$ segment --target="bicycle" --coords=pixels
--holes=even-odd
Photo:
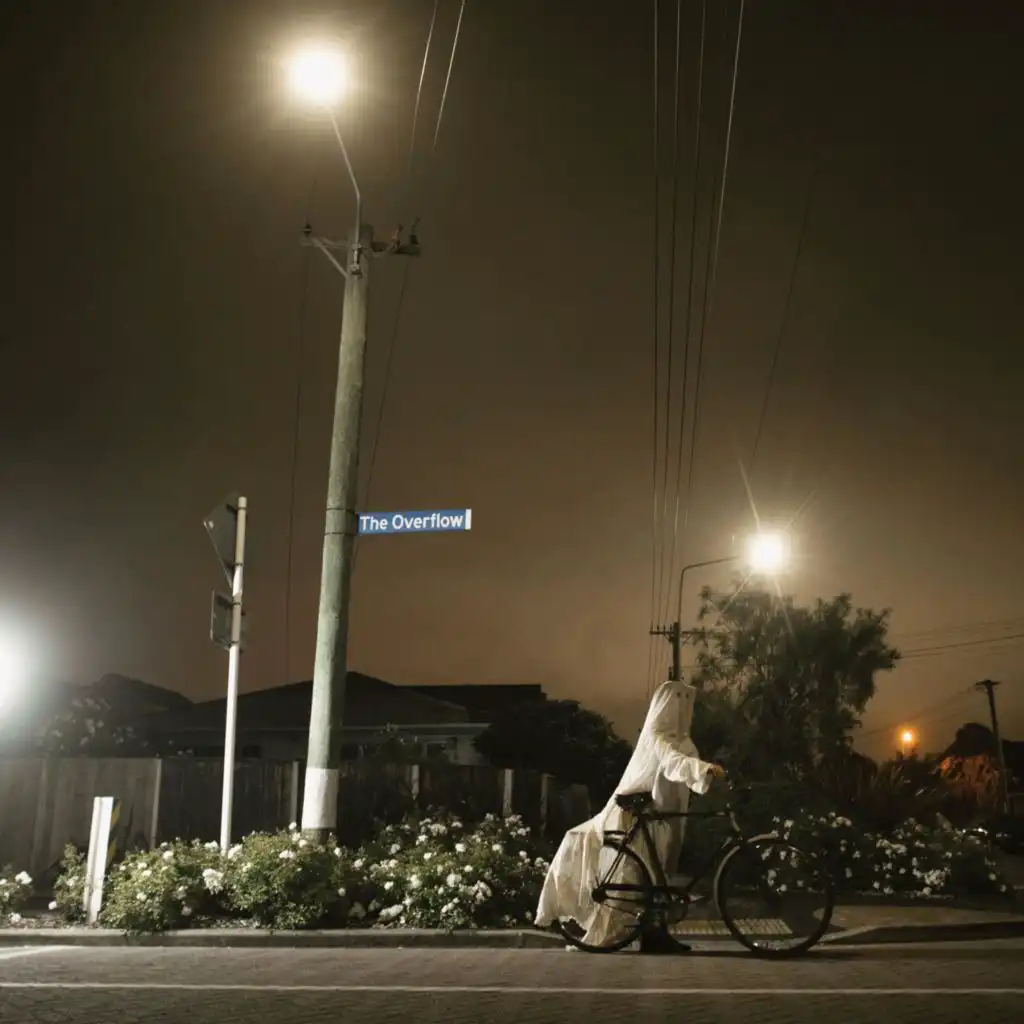
[[[635,817],[627,831],[606,831],[601,852],[615,855],[607,871],[598,870],[599,881],[591,894],[595,904],[609,908],[625,903],[624,921],[612,927],[616,938],[607,945],[589,944],[561,921],[556,924],[568,942],[582,951],[597,953],[618,952],[633,943],[655,922],[674,924],[684,920],[691,904],[702,899],[691,895],[698,883],[716,867],[712,888],[714,902],[729,933],[748,950],[761,957],[780,958],[803,955],[818,943],[830,925],[835,899],[829,875],[814,864],[814,860],[774,833],[746,836],[736,819],[737,802],[749,799],[749,790],[736,790],[724,810],[661,812],[654,809],[652,793],[646,792],[616,796],[617,805]],[[706,864],[701,866],[686,885],[672,886],[658,856],[650,824],[682,818],[728,818],[732,830]],[[779,912],[782,898],[799,894],[818,901],[817,908],[785,919]],[[752,900],[757,893],[767,900],[770,911],[768,916],[751,916]],[[632,846],[638,838],[643,841],[655,876]],[[782,949],[769,942],[789,936],[796,944]],[[802,935],[793,929],[807,928]]]

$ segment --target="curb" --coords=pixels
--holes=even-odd
[[[23,946],[67,946],[96,948],[122,946],[200,948],[209,947],[232,948],[304,948],[394,949],[405,948],[454,949],[555,949],[564,947],[564,939],[551,933],[529,930],[458,931],[450,933],[438,930],[348,929],[309,931],[273,931],[248,928],[233,929],[219,928],[133,934],[111,929],[80,927],[44,929],[20,928],[0,928],[0,947]]]
[[[1024,937],[1024,918],[1018,920],[953,924],[862,926],[834,932],[823,937],[820,946],[865,945],[879,945],[903,943],[978,941]]]

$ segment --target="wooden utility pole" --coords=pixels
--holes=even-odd
[[[994,738],[1000,771],[1001,783],[1001,800],[1003,813],[1009,814],[1009,783],[1003,746],[1000,734],[994,693],[995,689],[1001,683],[991,680],[984,680],[975,684],[977,689],[986,691],[990,712],[992,733]]]

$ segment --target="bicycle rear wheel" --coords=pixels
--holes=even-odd
[[[600,880],[592,893],[597,911],[589,929],[585,931],[578,921],[559,920],[556,925],[568,943],[584,952],[597,953],[612,953],[623,949],[638,939],[647,926],[653,913],[654,899],[653,882],[645,864],[633,850],[619,842],[606,840],[601,849],[597,876]]]
[[[816,945],[828,928],[834,907],[833,889],[827,873],[804,853],[778,837],[763,836],[743,841],[727,853],[720,864],[714,883],[716,902],[724,923],[732,935],[749,950],[761,956],[778,958],[802,955]]]

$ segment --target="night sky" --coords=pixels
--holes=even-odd
[[[208,642],[209,590],[223,585],[201,521],[224,494],[240,489],[251,502],[243,692],[311,675],[342,280],[318,253],[298,245],[307,210],[316,231],[341,237],[353,216],[350,188],[328,124],[286,98],[278,61],[296,40],[324,31],[351,46],[359,86],[338,114],[379,236],[420,213],[424,255],[409,272],[368,509],[473,507],[471,534],[368,538],[360,547],[352,622],[351,666],[397,683],[542,683],[552,696],[582,699],[631,733],[646,697],[651,584],[653,179],[651,2],[468,0],[436,155],[429,149],[459,2],[442,0],[425,90],[412,187],[405,176],[412,107],[432,2],[84,1],[3,5],[0,56],[6,144],[1,168],[7,269],[0,279],[0,625],[33,653],[39,675],[86,681],[113,670],[206,699],[223,693],[227,657]],[[676,564],[727,555],[752,522],[736,456],[749,463],[811,177],[815,186],[752,485],[761,515],[785,518],[813,495],[796,527],[797,561],[785,585],[801,600],[850,590],[858,604],[893,608],[894,641],[913,656],[880,682],[861,745],[875,755],[892,748],[891,726],[924,710],[922,745],[939,748],[959,723],[988,715],[980,694],[946,701],[981,677],[997,679],[1005,735],[1024,739],[1022,473],[1024,466],[1021,147],[1014,70],[1021,24],[1012,3],[747,2],[715,294],[707,332],[692,507]],[[737,3],[709,2],[701,226],[724,139]],[[398,258],[373,263],[363,479],[367,474],[403,265]],[[699,2],[686,0],[682,49],[684,134],[679,204],[677,325],[684,319]],[[664,177],[670,174],[673,3],[663,3]],[[289,631],[286,618],[297,380],[300,384]],[[687,579],[686,614],[695,613],[700,583],[727,584],[726,570]]]

